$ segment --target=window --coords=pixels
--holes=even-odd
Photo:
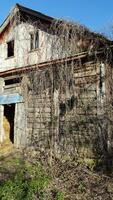
[[[20,83],[22,78],[20,77],[15,78],[6,80],[5,81],[5,86],[12,85],[12,84],[16,84]]]
[[[36,49],[39,48],[39,32],[34,32],[36,33],[31,33],[30,36],[31,37],[30,40],[30,50]]]
[[[14,40],[13,40],[7,43],[7,57],[11,57],[14,56]]]

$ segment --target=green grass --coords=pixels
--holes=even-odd
[[[58,191],[56,195],[56,200],[64,200],[64,197],[63,193]]]
[[[0,200],[33,200],[37,197],[41,200],[45,199],[44,198],[44,190],[49,184],[51,180],[51,178],[45,174],[45,173],[41,165],[37,164],[33,164],[22,162],[22,160],[17,159],[13,159],[11,160],[6,162],[6,165],[4,169],[5,162],[3,163],[3,167],[0,168],[0,172],[5,174],[5,170],[7,174],[8,173],[9,177],[1,181],[0,188]]]

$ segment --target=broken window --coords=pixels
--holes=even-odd
[[[13,40],[7,43],[7,57],[11,57],[14,56],[14,40]]]
[[[39,32],[38,31],[34,33],[31,33],[30,36],[30,50],[36,49],[39,48]]]

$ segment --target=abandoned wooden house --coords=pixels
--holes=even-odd
[[[112,149],[112,88],[112,45],[113,43],[103,36],[89,31],[88,29],[76,24],[71,24],[61,20],[56,20],[43,14],[24,7],[17,4],[3,23],[0,28],[0,140],[1,146],[8,145],[13,145],[18,148],[27,147],[32,145],[41,150],[53,149],[57,154],[84,155],[90,157],[107,153],[109,149]]]

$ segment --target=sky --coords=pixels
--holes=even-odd
[[[76,22],[86,26],[90,29],[94,31],[104,33],[110,36],[111,32],[112,32],[113,16],[113,0],[30,0],[0,0],[0,25],[7,16],[10,10],[14,7],[16,3],[18,3],[22,5],[38,11],[53,17],[58,18],[62,18]]]

